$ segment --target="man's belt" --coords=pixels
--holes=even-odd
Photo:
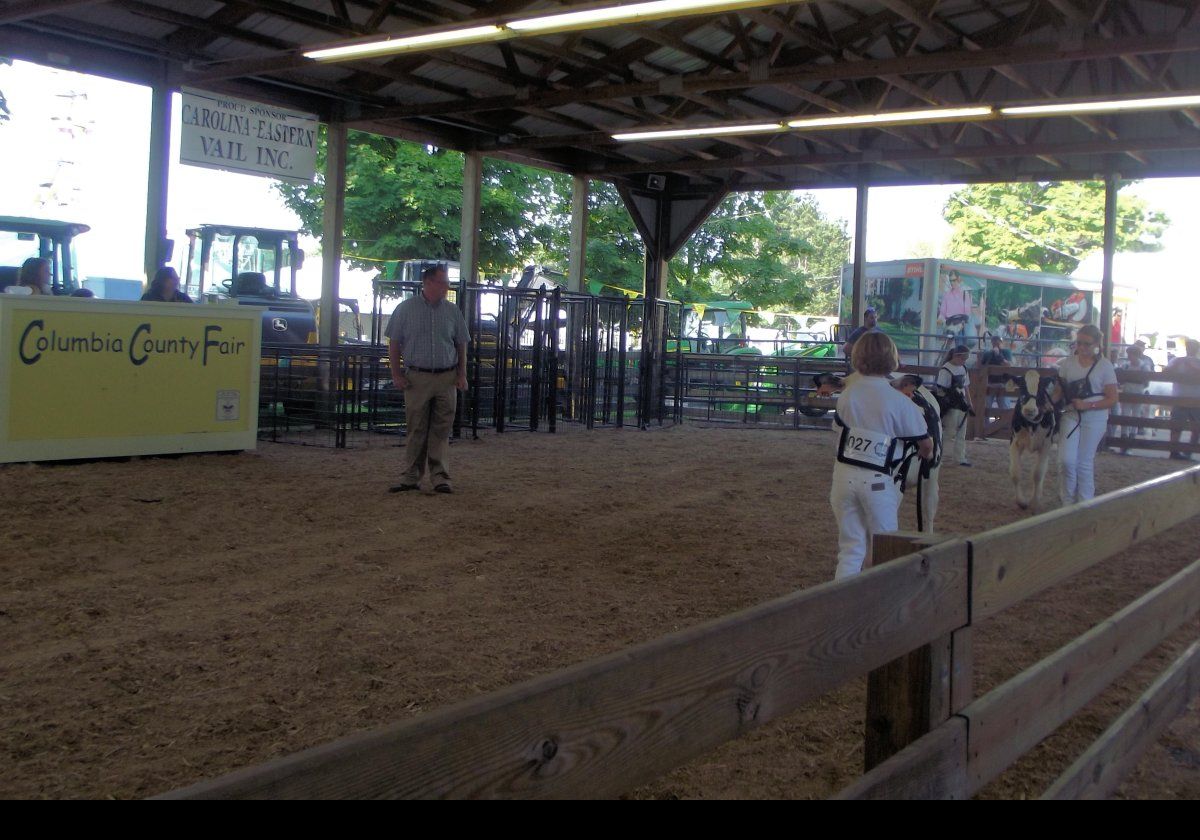
[[[448,372],[456,369],[457,365],[440,368],[425,368],[412,365],[406,365],[406,370],[432,374],[438,374]]]

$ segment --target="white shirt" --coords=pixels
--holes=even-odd
[[[1117,370],[1129,370],[1154,373],[1154,362],[1144,355],[1137,358],[1136,362],[1128,356],[1118,362],[1115,366]],[[1148,387],[1146,383],[1138,382],[1128,382],[1121,385],[1120,389],[1121,393],[1143,394],[1148,393]]]
[[[1081,380],[1088,375],[1090,389],[1094,395],[1086,398],[1085,402],[1098,402],[1104,398],[1104,389],[1106,385],[1118,385],[1115,369],[1111,361],[1103,357],[1098,357],[1093,369],[1090,362],[1083,366],[1073,354],[1063,359],[1058,365],[1059,374],[1068,384]],[[1087,372],[1091,368],[1090,376]]]
[[[891,385],[887,378],[880,376],[856,376],[849,380],[845,390],[838,397],[836,409],[838,416],[847,427],[880,432],[894,438],[917,438],[926,436],[928,431],[924,414],[913,401]]]
[[[936,380],[936,384],[941,387],[948,389],[954,387],[954,378],[961,376],[961,387],[965,388],[969,387],[970,382],[967,370],[964,366],[947,363],[939,369]]]
[[[1200,359],[1188,356],[1182,356],[1172,360],[1168,367],[1168,372],[1200,375]],[[1172,384],[1173,395],[1179,397],[1200,397],[1200,384],[1176,382]]]

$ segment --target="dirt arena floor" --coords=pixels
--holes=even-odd
[[[827,501],[832,460],[830,433],[683,428],[491,435],[452,446],[458,492],[388,494],[400,454],[388,439],[347,451],[267,444],[250,453],[48,466],[0,466],[6,523],[0,538],[6,583],[0,596],[0,754],[0,797],[144,797],[394,721],[635,644],[830,578],[836,534]],[[630,794],[642,798],[814,798],[832,794],[860,773],[864,679]],[[980,626],[977,635],[977,691],[986,690],[1044,656],[1196,558],[1200,526],[1197,519]],[[1198,633],[1194,621],[983,793],[990,797],[1035,797]],[[969,534],[1019,518],[1005,474],[1006,444],[972,443],[973,468],[945,467],[939,531]],[[1126,797],[1200,798],[1200,713],[1193,707],[1150,752],[1120,794]],[[1097,462],[1101,492],[1174,470],[1173,461],[1104,455]],[[900,520],[911,527],[915,511],[909,498]]]

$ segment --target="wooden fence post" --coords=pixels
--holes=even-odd
[[[942,723],[971,700],[973,662],[971,629],[966,626],[890,662],[869,673],[864,738],[864,765],[867,772]],[[912,532],[892,532],[874,536],[871,551],[871,565],[879,565],[949,540],[950,536]]]
[[[967,439],[978,439],[987,437],[987,414],[989,367],[985,366],[972,371],[975,375],[970,387],[970,396],[973,407],[976,413],[968,427],[970,431]]]

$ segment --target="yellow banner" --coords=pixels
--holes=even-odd
[[[7,438],[12,441],[179,435],[252,431],[257,415],[257,311],[223,313],[218,306],[198,305],[185,310],[179,305],[152,304],[96,305],[90,310],[53,301],[40,307],[5,307],[2,331],[7,371]]]

